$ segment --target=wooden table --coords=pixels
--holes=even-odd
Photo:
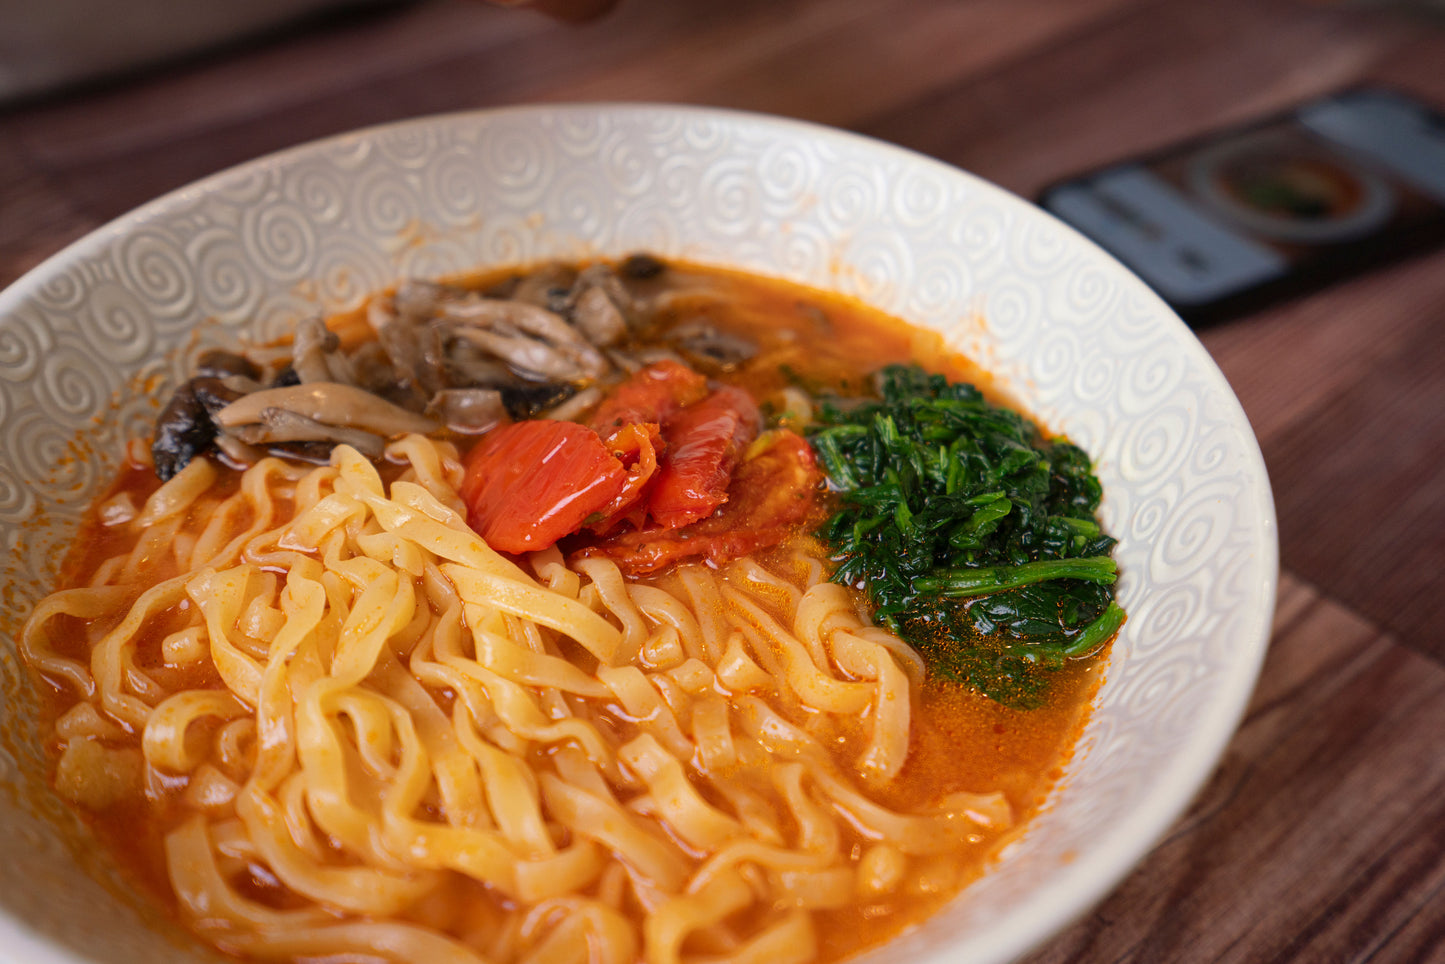
[[[1029,196],[1051,179],[1362,80],[1390,82],[1445,105],[1445,25],[1397,9],[1289,0],[736,0],[720,3],[626,0],[607,18],[579,27],[463,0],[436,0],[313,24],[113,83],[0,110],[0,283],[7,283],[67,242],[164,191],[273,149],[363,125],[426,113],[527,101],[657,99],[754,109],[836,124],[925,151]],[[1277,499],[1284,571],[1272,648],[1246,720],[1201,798],[1137,871],[1092,914],[1029,959],[1034,962],[1445,961],[1445,445],[1445,252],[1434,253],[1205,333],[1202,338],[1239,395],[1261,441]]]

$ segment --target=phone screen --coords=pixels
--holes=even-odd
[[[1120,163],[1055,185],[1043,193],[1039,203],[1113,252],[1193,324],[1219,320],[1445,240],[1445,121],[1430,108],[1393,91],[1362,88],[1308,103],[1285,115],[1193,141],[1141,159]]]

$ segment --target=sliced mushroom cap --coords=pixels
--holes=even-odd
[[[579,421],[583,415],[600,404],[604,396],[603,390],[596,386],[590,386],[551,408],[539,412],[539,417],[561,421]]]
[[[359,346],[349,357],[350,362],[357,386],[387,398],[405,407],[409,407],[396,397],[399,388],[405,384],[385,347],[377,340]]]
[[[274,443],[266,447],[271,454],[284,457],[289,459],[309,462],[318,465],[327,465],[330,461],[331,453],[336,444],[329,441],[317,440],[282,443]]]
[[[701,368],[712,371],[731,371],[757,355],[758,349],[754,343],[737,335],[721,331],[706,321],[698,320],[682,324],[669,331],[667,337],[687,357]]]
[[[435,316],[442,302],[450,298],[464,297],[465,292],[461,289],[433,282],[410,279],[401,283],[397,288],[392,298],[392,304],[396,313],[403,321],[413,324],[421,323]]]
[[[455,337],[468,341],[503,361],[514,370],[541,379],[561,381],[581,380],[592,376],[595,366],[582,367],[573,353],[566,352],[542,340],[519,334],[507,334],[492,330],[476,328],[460,328],[455,333]]]
[[[365,429],[385,438],[406,433],[428,433],[439,428],[433,420],[395,405],[358,387],[327,382],[317,382],[288,387],[267,389],[244,396],[218,412],[215,417],[216,423],[229,429],[261,421],[261,413],[268,408],[284,409],[330,425]]]
[[[236,397],[268,387],[261,382],[239,374],[231,374],[219,378],[219,382],[227,391],[235,393]]]
[[[470,326],[518,331],[541,337],[558,344],[576,343],[581,340],[577,332],[559,315],[535,304],[476,296],[466,296],[442,301],[438,307],[438,316]]]
[[[501,423],[508,415],[501,392],[495,389],[475,388],[462,388],[441,390],[432,397],[427,407],[427,414],[437,418],[454,431],[466,434],[476,434],[487,431]]]
[[[212,416],[228,405],[254,390],[254,384],[248,380],[238,380],[237,375],[220,378],[203,376],[191,379],[188,386],[205,409]]]
[[[578,391],[573,384],[562,382],[546,382],[530,383],[517,381],[500,389],[502,397],[509,414],[515,419],[530,418],[571,398]]]
[[[157,476],[163,481],[168,480],[195,457],[211,448],[218,431],[214,418],[217,413],[245,394],[227,383],[241,376],[228,376],[224,379],[211,376],[204,376],[192,379],[177,388],[157,419],[152,446],[152,458]]]
[[[428,396],[415,382],[413,378],[405,375],[393,361],[385,346],[379,341],[364,343],[349,357],[356,385],[410,411],[420,412],[425,409]]]
[[[215,446],[223,459],[230,462],[233,466],[242,467],[253,465],[261,460],[266,454],[264,450],[248,444],[226,431],[221,431],[215,437]]]
[[[202,354],[198,360],[196,372],[197,376],[206,376],[220,378],[233,375],[243,376],[253,381],[259,381],[262,376],[261,368],[243,355],[219,349],[213,349]]]
[[[366,314],[367,320],[374,332],[378,333],[400,320],[391,294],[378,294],[369,299],[366,305]]]
[[[163,481],[167,481],[188,464],[195,457],[210,448],[216,433],[216,427],[202,402],[197,397],[191,385],[187,383],[176,390],[158,417],[152,445],[152,459],[157,476]]]
[[[350,445],[369,458],[381,458],[385,448],[385,440],[372,432],[325,423],[286,409],[272,407],[261,410],[259,421],[235,428],[232,433],[243,442],[257,447],[281,443],[312,442]]]
[[[605,374],[609,367],[606,360],[592,343],[557,313],[523,302],[472,297],[446,302],[441,306],[441,316],[447,320],[464,323],[454,333],[479,343],[513,366],[544,377],[563,378],[595,378]],[[488,340],[475,337],[478,333],[497,336]],[[524,342],[540,344],[540,348],[527,346]]]
[[[579,293],[572,309],[572,319],[583,335],[593,344],[600,347],[609,347],[624,339],[628,331],[627,321],[622,311],[602,286],[592,286]]]
[[[448,367],[448,340],[442,327],[433,325],[427,325],[418,330],[417,334],[420,356],[415,369],[418,386],[425,392],[433,394],[438,390],[447,387],[454,387],[458,384],[452,381]]]
[[[565,311],[569,295],[577,277],[576,269],[558,262],[553,262],[541,266],[524,277],[515,285],[509,296],[513,300],[530,304],[558,313]]]
[[[294,336],[292,354],[292,366],[303,383],[324,381],[351,384],[355,381],[348,358],[339,351],[340,339],[336,334],[328,329],[321,318],[313,316],[300,321]]]
[[[571,397],[578,390],[570,380],[539,380],[520,377],[514,370],[496,359],[482,348],[463,338],[451,338],[448,342],[445,354],[444,368],[448,384],[455,389],[481,389],[498,391],[509,415],[515,419],[526,419]]]
[[[609,264],[596,264],[588,267],[579,273],[574,289],[574,297],[589,288],[602,288],[619,308],[626,314],[631,314],[636,308],[635,300],[617,272]]]
[[[419,318],[403,318],[399,316],[393,295],[383,295],[372,298],[367,307],[367,317],[377,341],[363,345],[351,356],[357,384],[377,392],[392,401],[411,410],[422,411],[429,396],[445,384],[436,365],[429,362],[425,352],[429,330]],[[377,352],[385,356],[387,366],[381,365],[376,357]],[[388,386],[384,391],[377,387],[383,384]]]
[[[658,276],[666,269],[665,263],[654,256],[646,253],[636,253],[626,258],[619,267],[618,273],[624,277],[640,280],[649,280]]]
[[[464,338],[527,377],[562,380],[590,380],[604,375],[611,367],[597,348],[562,316],[530,301],[487,297],[458,288],[426,282],[408,281],[399,286],[392,299],[399,317],[442,328],[444,339]]]
[[[518,376],[505,364],[481,347],[463,338],[449,338],[442,335],[439,329],[433,329],[441,346],[440,368],[449,387],[467,387],[500,388],[518,381]]]
[[[618,368],[627,373],[632,374],[652,364],[662,361],[673,361],[686,366],[686,362],[679,353],[669,348],[658,346],[648,346],[643,348],[624,350],[610,348],[607,353],[610,361]]]

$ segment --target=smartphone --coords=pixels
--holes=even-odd
[[[1445,243],[1445,119],[1439,111],[1403,93],[1381,88],[1356,88],[1304,103],[1285,113],[1192,140],[1140,158],[1117,163],[1051,185],[1042,192],[1039,203],[1110,251],[1157,291],[1192,326],[1228,319],[1376,266]]]

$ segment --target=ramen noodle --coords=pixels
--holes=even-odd
[[[626,552],[588,551],[629,526],[501,551],[478,534],[468,488],[469,451],[537,414],[585,419],[657,360],[642,356],[653,341],[687,361],[673,332],[682,317],[706,317],[706,398],[734,389],[762,402],[767,434],[806,417],[808,382],[859,385],[882,361],[910,361],[980,379],[937,341],[840,298],[725,273],[675,268],[659,281],[646,268],[620,274],[632,288],[631,335],[568,363],[608,366],[523,414],[510,402],[470,429],[417,404],[436,430],[329,442],[325,455],[257,434],[179,459],[160,483],[152,450],[134,443],[117,484],[96,504],[57,591],[40,603],[22,634],[22,653],[51,689],[59,792],[79,806],[120,859],[200,937],[229,953],[263,960],[480,962],[796,962],[838,960],[895,934],[949,900],[1027,820],[1058,775],[1097,681],[1097,660],[1067,667],[1045,707],[1021,712],[930,677],[916,652],[875,623],[858,591],[832,582],[828,550],[812,536],[829,500],[810,475],[807,512],[754,549],[676,552],[639,566],[636,540]],[[374,306],[315,333],[352,350],[373,342]],[[703,545],[727,505],[677,529]],[[735,454],[738,465],[760,465],[756,438]],[[540,299],[579,288],[571,268]],[[747,502],[734,484],[720,499]]]

